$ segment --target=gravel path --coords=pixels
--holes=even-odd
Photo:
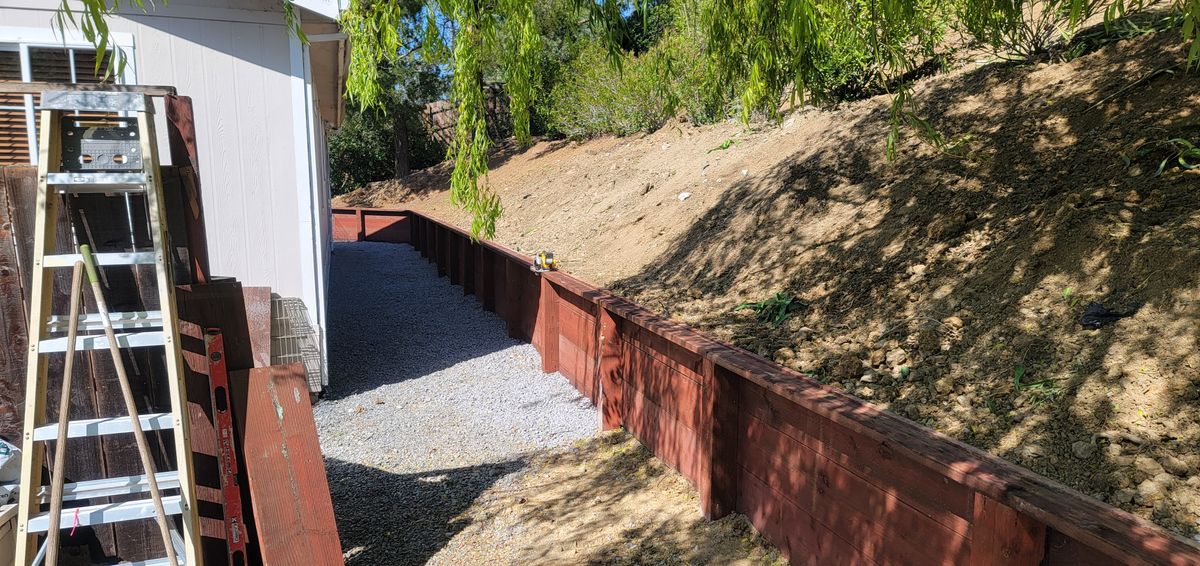
[[[528,453],[572,444],[597,432],[596,409],[559,374],[543,374],[533,346],[507,338],[503,322],[442,277],[408,245],[365,243],[334,244],[331,274],[328,335],[331,392],[314,408],[347,566],[423,564],[468,523],[460,515],[482,491],[499,481],[508,482],[525,467]]]

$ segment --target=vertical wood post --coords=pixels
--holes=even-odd
[[[468,237],[463,237],[461,256],[463,264],[463,272],[462,285],[464,290],[464,294],[476,294],[477,265],[475,261],[477,245]]]
[[[437,268],[438,277],[448,276],[448,263],[447,259],[448,239],[449,235],[443,227],[435,224],[434,227],[434,232],[436,243],[436,249],[434,259]]]
[[[191,98],[186,96],[165,95],[164,102],[167,125],[169,149],[173,165],[180,168],[185,230],[188,239],[187,246],[192,273],[192,281],[196,283],[208,283],[210,265],[203,209],[202,193],[198,171],[198,157],[193,106]]]
[[[523,293],[521,266],[508,258],[503,258],[504,266],[505,292],[504,301],[506,305],[504,317],[507,323],[508,335],[512,338],[523,341],[523,324],[525,308]]]
[[[704,467],[701,478],[697,481],[697,488],[700,496],[702,511],[706,518],[715,520],[734,512],[737,493],[737,473],[736,464],[738,445],[739,392],[738,381],[739,377],[706,357],[702,360],[701,373],[703,380],[700,421]]]
[[[462,278],[460,268],[460,243],[461,237],[455,232],[447,229],[443,231],[447,239],[446,252],[446,263],[447,270],[451,284],[456,285],[461,284]]]
[[[477,267],[480,272],[481,282],[477,291],[477,296],[481,297],[484,309],[493,312],[497,312],[495,296],[495,290],[496,282],[493,275],[495,262],[493,257],[494,253],[482,244],[478,246],[479,250],[479,258],[477,263]]]
[[[542,371],[546,373],[558,372],[559,360],[560,325],[559,320],[559,296],[557,290],[551,282],[544,276],[539,277],[540,291],[538,317],[540,319]]]
[[[497,252],[493,252],[490,263],[493,288],[492,298],[495,313],[507,324],[509,320],[508,309],[509,311],[511,301],[509,297],[507,288],[510,282],[507,277],[507,271],[506,267],[508,262],[507,258],[504,254]]]
[[[364,213],[362,208],[355,208],[356,222],[356,241],[366,241],[365,224],[365,220]]]
[[[1041,564],[1045,551],[1046,526],[1039,522],[976,491],[974,501],[970,566],[1033,566]]]
[[[624,416],[622,367],[623,369],[623,349],[615,317],[602,306],[598,308],[598,320],[600,326],[598,352],[599,359],[598,364],[599,380],[601,391],[600,396],[601,430],[611,430],[622,426]]]
[[[469,246],[469,238],[456,233],[454,248],[457,256],[454,260],[455,271],[457,272],[457,282],[463,289],[464,295],[470,293],[469,275],[467,271]]]

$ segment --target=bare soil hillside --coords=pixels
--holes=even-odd
[[[1029,65],[972,65],[920,82],[915,94],[924,114],[952,144],[944,152],[909,137],[895,162],[884,160],[888,101],[880,97],[829,110],[804,109],[773,125],[670,125],[651,135],[577,143],[543,141],[524,151],[505,147],[495,158],[490,183],[506,205],[497,240],[524,251],[553,250],[568,270],[782,363],[1192,537],[1200,531],[1200,174],[1175,166],[1165,140],[1182,138],[1200,146],[1200,84],[1196,70],[1186,74],[1177,30],[1119,42],[1065,63]],[[448,204],[443,167],[348,195],[350,204],[411,207],[465,225],[467,218]],[[795,296],[801,307],[778,326],[736,307],[778,293]],[[1089,329],[1080,320],[1099,307],[1116,315]]]

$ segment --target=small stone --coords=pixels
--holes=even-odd
[[[677,195],[678,200],[682,202],[686,200],[692,196],[692,193],[688,192],[682,192]]]
[[[1104,448],[1104,453],[1106,457],[1111,458],[1109,459],[1118,457],[1122,455],[1123,449],[1120,444],[1107,444]]]
[[[744,177],[748,176],[748,171],[747,169],[743,169],[740,173],[742,177]]]
[[[1151,478],[1143,481],[1138,485],[1135,500],[1139,505],[1146,507],[1150,507],[1163,498],[1165,494],[1167,487],[1155,478]]]
[[[934,381],[934,388],[940,395],[948,395],[954,391],[954,380],[948,376],[944,376]]]
[[[799,342],[806,341],[810,340],[814,333],[813,329],[806,326],[802,327],[795,332],[795,341]]]
[[[1122,505],[1130,505],[1137,494],[1136,491],[1125,489],[1115,491],[1112,498],[1113,502]]]
[[[847,379],[856,378],[862,373],[862,363],[856,356],[850,353],[843,353],[836,361],[831,371],[834,377],[841,379]]]
[[[965,325],[961,317],[955,316],[951,316],[946,318],[941,322],[953,328],[958,329],[962,328]]]
[[[1187,485],[1196,488],[1200,488],[1200,475],[1196,475],[1198,476],[1193,476],[1189,477],[1186,481]]]
[[[1164,473],[1163,467],[1154,459],[1144,455],[1142,456],[1137,456],[1134,460],[1134,466],[1136,470],[1145,476],[1152,477]]]
[[[879,374],[872,370],[868,370],[859,378],[860,382],[865,383],[877,383],[878,381]]]
[[[780,347],[774,354],[774,359],[778,362],[783,361],[780,363],[796,358],[796,353],[792,348],[786,347]]]
[[[868,361],[872,367],[879,366],[885,361],[886,352],[880,349],[873,349],[868,354]]]
[[[1168,472],[1177,476],[1184,477],[1188,476],[1191,472],[1191,469],[1189,465],[1181,459],[1172,455],[1167,455],[1159,460],[1160,463],[1163,469]]]
[[[1089,459],[1096,451],[1096,445],[1090,442],[1084,441],[1077,441],[1072,444],[1072,451],[1075,456],[1080,459]]]
[[[907,354],[903,349],[895,348],[885,354],[885,359],[888,364],[894,366],[898,366],[904,364],[908,359]]]
[[[1045,456],[1045,450],[1040,445],[1034,444],[1029,444],[1019,448],[1018,451],[1021,456],[1027,458],[1041,458]]]
[[[876,393],[875,389],[868,387],[861,387],[855,392],[859,397],[865,399],[870,399],[875,397]]]

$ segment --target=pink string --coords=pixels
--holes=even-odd
[[[69,536],[74,536],[77,528],[79,525],[79,510],[77,507],[74,512],[73,521],[73,525],[69,534]]]

